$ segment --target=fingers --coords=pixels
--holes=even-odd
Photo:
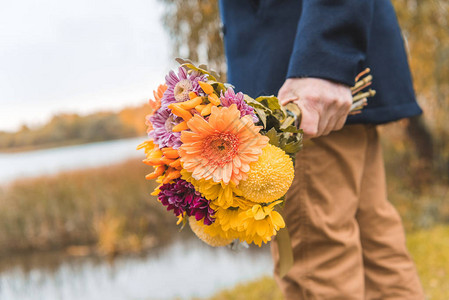
[[[329,134],[333,131],[341,130],[346,122],[347,117],[350,109],[350,105],[348,101],[342,100],[335,100],[335,109],[329,109],[330,114],[327,118],[323,117],[320,121],[319,129],[318,132],[318,136],[325,136]],[[334,111],[334,113],[331,112]]]
[[[302,111],[302,120],[300,126],[304,133],[304,138],[312,138],[327,135],[333,131],[341,129],[344,124],[346,119],[345,110],[335,103],[338,101],[321,101],[322,97],[319,100],[311,98],[305,98],[301,101],[296,102]]]
[[[302,113],[302,117],[300,127],[303,130],[304,138],[307,139],[315,137],[319,135],[319,130],[320,116],[319,111],[309,106],[305,105],[306,101],[298,101],[297,104],[300,108]]]
[[[349,114],[350,106],[349,107],[347,110],[346,107],[342,108],[343,112],[342,110],[341,117],[335,122],[334,129],[335,130],[341,130],[344,126],[346,122],[347,118]]]
[[[283,106],[291,102],[295,102],[300,108],[302,112],[302,118],[300,126],[304,133],[304,138],[311,138],[329,134],[331,131],[339,130],[344,126],[352,101],[352,96],[349,87],[327,80],[315,78],[297,78],[293,79],[287,79],[279,92],[278,97]]]
[[[334,130],[335,120],[335,116],[333,115],[329,118],[321,118],[320,121],[318,128],[318,132],[317,136],[325,136],[329,134],[330,132]]]

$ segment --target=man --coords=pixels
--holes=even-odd
[[[228,79],[236,88],[252,96],[277,94],[283,104],[294,101],[303,111],[301,126],[306,140],[305,147],[297,156],[294,182],[288,194],[283,214],[291,237],[295,263],[286,276],[280,278],[278,271],[279,254],[276,243],[272,243],[276,279],[287,299],[424,299],[422,289],[414,266],[406,249],[402,224],[399,216],[387,199],[382,155],[375,125],[421,114],[421,110],[416,103],[401,34],[393,8],[389,0],[220,0],[228,68]],[[354,85],[354,77],[366,67],[370,67],[373,78],[373,88],[378,92],[361,114],[347,117],[351,102],[350,86]]]

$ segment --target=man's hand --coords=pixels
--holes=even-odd
[[[302,118],[300,126],[303,130],[305,139],[327,135],[332,131],[341,129],[344,125],[352,103],[352,94],[348,86],[323,79],[315,78],[292,78],[286,80],[279,92],[278,97],[283,106],[291,101],[295,103],[301,108],[302,114]]]

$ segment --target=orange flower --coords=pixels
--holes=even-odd
[[[167,89],[167,85],[163,84],[159,85],[157,90],[153,91],[154,99],[155,100],[149,99],[150,110],[151,108],[150,114],[148,114],[145,118],[145,124],[147,127],[147,133],[154,129],[153,128],[152,124],[149,119],[150,115],[151,116],[160,108],[161,104],[161,97],[162,99],[164,93]]]
[[[193,178],[197,180],[204,179],[208,180],[212,178],[216,183],[221,181],[225,184],[231,182],[235,184],[246,178],[246,173],[250,170],[249,163],[257,161],[268,141],[267,137],[261,135],[259,132],[262,127],[254,125],[251,116],[245,116],[240,119],[240,112],[235,104],[228,107],[212,107],[211,115],[207,121],[202,117],[197,114],[186,123],[191,131],[183,131],[181,135],[181,140],[183,144],[178,150],[183,164],[183,168],[192,173]]]
[[[151,108],[152,112],[150,113],[153,114],[156,110],[160,108],[161,104],[161,100],[163,96],[163,95],[167,89],[167,85],[163,84],[162,84],[160,85],[159,85],[157,90],[153,91],[154,99],[156,100],[149,100],[149,104]]]

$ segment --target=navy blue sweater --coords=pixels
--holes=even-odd
[[[253,97],[261,95],[276,95],[286,78],[313,77],[328,79],[352,86],[356,75],[366,67],[370,67],[374,78],[372,88],[377,91],[376,96],[369,100],[369,104],[361,114],[349,117],[347,123],[384,123],[420,114],[422,110],[417,105],[402,37],[394,10],[389,0],[219,0],[225,40],[225,49],[228,66],[228,81],[241,91]]]

